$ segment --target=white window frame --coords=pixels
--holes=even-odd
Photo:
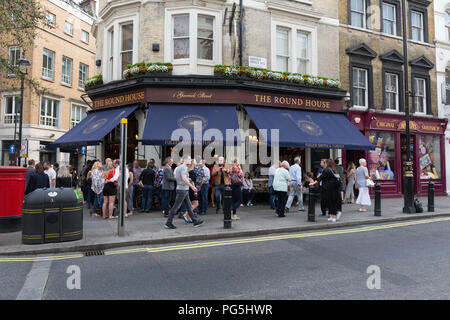
[[[6,116],[10,117],[14,117],[10,120],[14,120],[15,113],[17,109],[16,108],[16,99],[13,99],[13,105],[14,103],[13,109],[14,109],[12,114],[8,113],[6,113],[7,102],[7,98],[12,97],[19,97],[20,100],[20,94],[19,90],[14,92],[10,92],[4,93],[2,95],[2,110],[1,123],[6,126],[12,126],[14,125],[14,121],[7,123],[5,118]],[[17,114],[16,122],[18,123],[19,119],[19,114]]]
[[[89,77],[89,67],[88,65],[81,62],[79,63],[78,74],[78,88],[82,90],[84,90],[84,83]],[[83,80],[80,76],[80,73],[85,73],[85,77]],[[81,67],[84,66],[86,67],[86,72],[83,72]]]
[[[411,40],[420,42],[424,42],[424,16],[422,12],[411,10],[411,16],[410,14],[411,24]],[[413,14],[415,14],[420,15],[421,19],[420,18],[421,24],[421,26],[414,26],[413,23],[413,17],[412,19]],[[417,29],[420,30],[420,39],[415,39],[413,38],[414,32],[413,34],[413,29]]]
[[[382,9],[384,14],[384,8],[385,6],[390,7],[393,9],[393,20],[387,19],[383,13],[383,21],[381,22],[383,27],[383,33],[396,36],[397,34],[397,16],[396,18],[397,11],[396,13],[397,8],[395,5],[385,2],[382,3]],[[385,20],[393,24],[393,32],[392,34],[387,32],[384,27],[384,22]]]
[[[12,67],[18,67],[18,63],[17,60],[20,59],[20,51],[21,47],[19,46],[12,46],[8,48],[9,56],[9,60],[11,63],[12,57],[12,51],[19,51],[18,55],[14,61],[14,64],[13,62]],[[9,78],[10,77],[12,77],[16,75],[15,73],[9,73],[10,71],[8,73]]]
[[[46,80],[53,81],[54,81],[55,73],[55,52],[45,48],[43,50],[43,57],[44,59],[44,55],[49,56],[48,54],[44,54],[47,52],[52,54],[52,62],[51,69],[42,65],[42,78]],[[47,76],[51,73],[51,77]],[[47,62],[47,66],[48,66],[48,60]]]
[[[103,67],[103,78],[105,82],[122,79],[121,64],[120,52],[121,50],[121,25],[132,23],[133,25],[133,64],[138,61],[139,53],[138,51],[139,47],[139,13],[135,13],[133,14],[127,15],[115,18],[110,21],[106,21],[105,25],[104,32],[103,61],[107,63]],[[111,40],[111,32],[113,30],[113,35]],[[112,47],[110,41],[113,40]],[[112,57],[112,65],[110,62]]]
[[[119,25],[119,33],[120,31],[119,39],[119,60],[120,73],[121,73],[125,70],[122,70],[123,54],[126,53],[132,53],[135,46],[134,41],[134,34],[135,30],[134,25],[132,22],[127,22]],[[128,25],[133,25],[133,48],[130,50],[123,50],[122,47],[122,40],[123,32],[122,30],[123,26],[127,26]],[[133,58],[132,63],[133,64],[135,60]]]
[[[39,125],[44,127],[51,128],[60,128],[61,123],[60,123],[62,107],[61,100],[50,96],[41,96],[39,110]],[[46,100],[47,101],[54,101],[58,102],[56,113],[49,116],[48,116],[45,111],[45,115],[42,115],[42,103],[45,98]],[[53,122],[54,119],[55,121],[55,125],[50,125],[46,124],[48,120],[49,121]],[[45,107],[46,108],[46,112],[48,107],[48,103],[47,102]]]
[[[222,15],[221,11],[213,9],[189,6],[178,8],[165,8],[165,24],[164,61],[170,62],[174,65],[173,74],[183,74],[187,73],[194,74],[213,74],[214,65],[222,63]],[[189,59],[173,59],[173,16],[177,15],[189,15]],[[198,58],[197,44],[198,38],[198,15],[210,16],[214,18],[213,35],[213,59],[211,60]]]
[[[67,34],[71,36],[73,36],[73,24],[67,21],[66,20],[64,26],[64,30],[65,34]],[[70,30],[69,31],[65,28],[68,26],[70,26]]]
[[[287,38],[288,46],[287,53],[283,54],[278,51],[278,47],[276,47],[275,58],[274,63],[275,67],[271,68],[276,71],[289,72],[290,67],[291,53],[291,34],[292,30],[284,27],[277,26],[276,29],[275,35],[276,37],[275,42],[278,43],[278,32],[281,30],[287,32]],[[282,70],[278,64],[278,58],[280,57],[287,60],[287,70]]]
[[[355,88],[358,89],[364,89],[365,91],[365,105],[359,105],[355,104],[352,106],[356,108],[367,109],[369,104],[369,103],[368,99],[369,91],[368,72],[369,73],[367,69],[357,67],[353,67],[352,69],[352,73],[353,73],[355,69],[359,71],[364,71],[365,73],[365,87],[360,87],[359,85],[359,81],[357,81],[358,85],[357,87],[354,86],[355,80],[352,74],[352,79],[351,88],[352,88],[351,92],[353,100],[354,102],[353,92]],[[359,73],[360,72],[356,73],[359,74]]]
[[[81,30],[81,41],[87,44],[89,43],[89,32],[85,31],[86,30]],[[87,36],[86,40],[83,39],[83,35],[86,34],[86,38]]]
[[[307,50],[306,57],[301,57],[297,56],[296,59],[297,57],[295,72],[300,73],[298,72],[299,64],[299,60],[303,60],[307,62],[307,69],[306,69],[304,74],[310,74],[311,68],[311,37],[310,33],[305,32],[302,30],[297,30],[296,35],[296,41],[295,45],[296,47],[295,49],[297,53],[298,47],[298,34],[300,33],[306,35],[307,39]]]
[[[53,27],[56,27],[56,15],[48,11],[46,11],[45,21],[46,25]],[[50,18],[51,16],[53,21],[49,20],[49,16]]]
[[[71,105],[71,113],[70,124],[70,128],[72,128],[80,122],[86,117],[88,109],[87,107],[79,104],[73,103]],[[80,120],[76,120],[74,117],[74,110],[75,108],[75,112],[79,112]],[[85,116],[83,117],[82,118],[83,113],[82,112],[83,108],[85,112]]]
[[[427,85],[427,81],[425,78],[415,77],[413,78],[414,84],[414,93],[415,113],[418,114],[426,114],[427,110],[427,91],[426,93]],[[417,82],[422,80],[423,84],[423,96],[419,96],[419,92]],[[418,103],[417,103],[419,99],[423,99],[423,110],[418,111]]]
[[[309,47],[310,67],[309,75],[313,76],[317,76],[318,72],[318,52],[317,27],[304,24],[295,24],[272,19],[271,24],[271,69],[276,71],[277,64],[276,60],[277,52],[276,48],[277,42],[276,33],[277,27],[282,28],[289,29],[289,49],[290,57],[288,63],[288,72],[297,73],[297,32],[300,32],[308,34]]]
[[[389,111],[394,111],[399,112],[399,79],[398,74],[389,72],[385,72],[385,91],[384,89],[385,96],[385,100],[386,106],[385,104],[385,109]],[[394,94],[395,94],[395,109],[389,108],[388,97],[387,93]],[[395,91],[389,90],[388,89],[388,84],[387,80],[390,76],[394,76],[395,78]]]
[[[361,11],[354,10],[351,5],[352,1],[350,1],[350,25],[354,27],[359,28],[367,29],[367,9],[366,0],[362,0],[363,2],[363,9],[362,13]],[[363,16],[363,26],[358,26],[353,24],[352,15],[353,12],[359,14]]]
[[[62,65],[61,82],[63,85],[70,86],[71,88],[72,84],[73,64],[73,59],[63,56],[62,59]],[[68,70],[65,70],[64,65],[64,63],[65,61],[70,62],[70,71],[68,75],[66,72]],[[67,65],[66,68],[68,67]],[[70,80],[68,81],[65,80]]]
[[[446,40],[450,42],[450,9],[446,9],[448,10],[445,10],[444,15],[446,31],[447,31],[446,34],[447,39]]]

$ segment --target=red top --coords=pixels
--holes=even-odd
[[[109,171],[107,178],[107,180],[111,180],[114,176],[115,172],[115,170],[110,170],[112,171]]]

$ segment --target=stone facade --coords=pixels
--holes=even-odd
[[[91,32],[93,17],[89,16],[74,4],[59,0],[40,1],[44,11],[55,15],[55,26],[44,25],[38,27],[37,36],[32,47],[26,50],[25,57],[32,63],[27,72],[32,78],[39,81],[42,86],[48,90],[44,96],[59,101],[58,120],[56,127],[43,125],[40,121],[41,103],[42,97],[33,92],[25,86],[24,99],[23,122],[23,140],[28,140],[28,159],[57,161],[63,164],[69,164],[69,154],[57,151],[52,155],[46,152],[41,148],[47,143],[53,142],[71,128],[71,119],[72,105],[89,108],[80,96],[84,94],[84,90],[79,87],[79,64],[82,63],[88,66],[88,77],[95,74],[95,39]],[[4,120],[6,97],[11,94],[21,95],[17,88],[20,88],[19,80],[14,78],[6,78],[0,89],[0,93],[2,97],[2,119],[0,125],[0,139],[4,142],[2,156],[2,165],[9,165],[8,147],[5,143],[14,139],[14,124],[6,124]],[[47,80],[43,78],[43,49],[51,50],[54,54],[53,80]],[[62,60],[64,56],[72,60],[71,85],[62,84]],[[71,23],[73,31],[72,36],[65,32],[65,21]],[[81,40],[82,29],[89,33],[87,43]],[[6,75],[0,75],[4,79]]]

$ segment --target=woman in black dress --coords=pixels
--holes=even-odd
[[[66,188],[71,188],[72,186],[72,177],[67,167],[63,165],[59,168],[56,180],[56,188],[61,188],[59,187]]]

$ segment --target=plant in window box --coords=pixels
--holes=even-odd
[[[102,75],[103,74],[100,74],[96,75],[92,76],[94,77],[89,78],[84,82],[84,86],[85,90],[86,90],[95,86],[103,84]]]
[[[157,74],[159,75],[164,74],[171,75],[173,68],[172,63],[164,63],[158,62],[154,63],[150,62],[148,63],[144,62],[140,62],[132,65],[128,65],[126,71],[125,69],[122,75],[124,79],[129,79],[129,78],[141,75]]]

